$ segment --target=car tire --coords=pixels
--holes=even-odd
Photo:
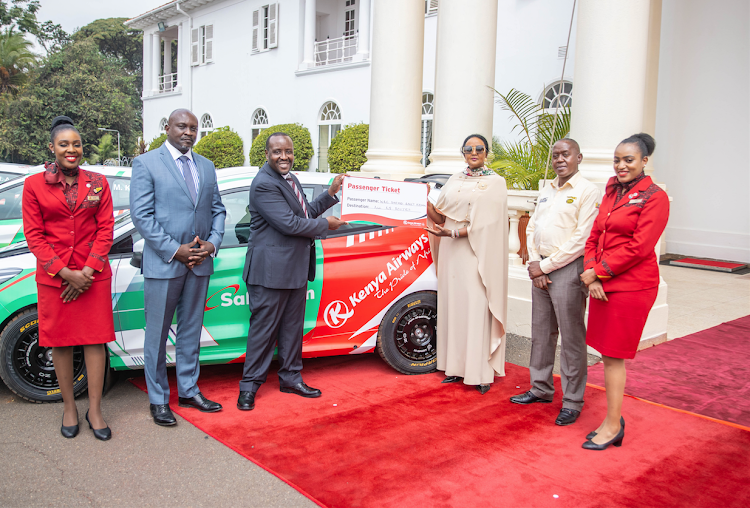
[[[385,315],[378,331],[377,350],[383,360],[396,370],[404,374],[413,375],[435,372],[437,359],[436,348],[437,296],[435,292],[424,291],[411,294],[397,301]]]
[[[35,403],[61,402],[62,398],[52,362],[51,348],[39,347],[38,315],[36,307],[20,312],[11,319],[0,334],[0,377],[11,391],[22,398]],[[74,373],[74,395],[77,396],[87,389],[87,378],[82,347],[76,346],[73,353]]]

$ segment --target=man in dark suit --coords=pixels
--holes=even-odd
[[[246,355],[237,406],[240,410],[253,410],[257,389],[265,382],[274,351],[274,344],[278,344],[279,378],[282,392],[297,394],[304,397],[319,397],[322,391],[307,386],[302,379],[302,343],[307,282],[315,279],[315,238],[325,238],[328,230],[338,229],[344,222],[335,217],[318,218],[323,212],[339,201],[335,196],[339,189],[344,175],[338,175],[328,190],[313,201],[308,202],[296,177],[290,173],[294,159],[293,141],[286,133],[274,133],[266,140],[266,162],[254,179],[250,189],[249,210],[251,215],[250,236],[243,275],[248,290],[251,315]]]
[[[166,371],[166,342],[175,311],[177,315],[176,356],[176,372],[180,406],[193,407],[205,412],[220,411],[221,405],[204,398],[198,387],[200,341],[208,282],[213,270],[213,258],[223,239],[226,210],[220,198],[213,162],[191,151],[198,129],[198,120],[189,110],[178,109],[170,115],[166,129],[168,140],[160,148],[137,157],[133,164],[130,199],[133,223],[145,241],[142,263],[144,287],[146,327],[144,347],[144,367],[152,417],[157,425],[175,425],[176,421],[169,407],[169,387]]]

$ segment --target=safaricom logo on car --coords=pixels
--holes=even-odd
[[[206,300],[205,311],[209,311],[218,307],[242,306],[249,305],[249,297],[248,293],[242,294],[237,294],[240,287],[237,283],[223,288],[212,295]],[[306,294],[306,300],[311,300],[315,299],[315,291],[309,288]],[[221,303],[212,305],[210,304],[211,300],[221,293],[220,299]]]

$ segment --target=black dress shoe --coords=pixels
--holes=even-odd
[[[307,385],[303,382],[300,382],[293,386],[287,387],[281,386],[280,391],[286,393],[292,393],[308,398],[315,398],[320,397],[322,393],[319,389],[312,388]]]
[[[441,383],[452,383],[459,382],[463,380],[463,378],[458,376],[446,376],[444,380],[441,381]]]
[[[92,430],[95,437],[100,440],[105,441],[109,440],[111,437],[111,429],[107,426],[102,429],[94,429],[88,417],[88,409],[85,418],[88,423],[91,430]]]
[[[250,391],[240,391],[237,403],[237,408],[244,411],[248,411],[254,409],[255,405],[254,403],[255,393]]]
[[[525,393],[511,397],[510,400],[511,402],[519,404],[529,404],[538,402],[541,403],[551,403],[552,400],[543,399],[535,395],[530,391],[525,392]]]
[[[582,448],[590,450],[595,450],[599,451],[604,450],[611,445],[617,447],[621,447],[624,437],[624,425],[621,425],[620,431],[618,433],[613,439],[607,442],[600,444],[596,444],[589,440],[585,441],[582,445]]]
[[[155,423],[161,426],[171,426],[177,423],[175,418],[168,404],[150,404],[150,411]]]
[[[79,432],[79,425],[77,424],[72,426],[67,426],[61,425],[61,434],[66,438],[72,438],[76,437]],[[63,422],[64,420],[64,413],[63,415]]]
[[[587,440],[590,440],[597,435],[597,432],[595,431],[591,431],[586,437]],[[623,417],[621,415],[620,423],[624,430],[625,424],[625,422]]]
[[[491,386],[490,384],[479,384],[481,385],[476,385],[476,389],[483,395],[489,391]]]
[[[221,404],[210,400],[204,397],[199,391],[194,397],[188,398],[178,397],[178,405],[181,407],[190,407],[195,408],[203,412],[216,412],[221,410],[222,408]]]
[[[564,426],[569,425],[575,423],[580,414],[580,411],[567,408],[562,408],[560,412],[555,421],[555,425]]]

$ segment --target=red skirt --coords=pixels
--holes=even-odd
[[[650,311],[657,297],[658,287],[654,287],[646,290],[613,292],[606,293],[608,303],[590,297],[586,343],[603,355],[615,358],[630,359],[634,358]]]
[[[61,347],[81,345],[102,344],[115,340],[112,307],[111,279],[93,282],[90,288],[80,295],[77,300],[66,303],[60,298],[64,288],[59,288],[47,285],[37,284],[38,298],[39,333],[39,342],[41,347]]]

